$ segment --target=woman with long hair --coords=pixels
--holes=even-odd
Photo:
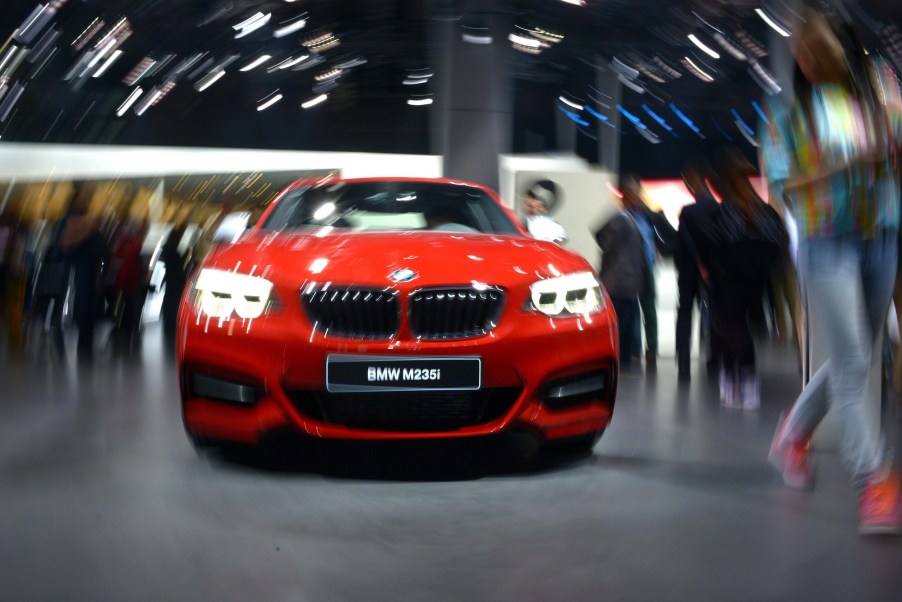
[[[753,338],[749,322],[756,305],[760,307],[771,272],[786,252],[789,238],[784,225],[777,212],[760,198],[748,178],[758,173],[748,159],[736,147],[729,147],[720,153],[712,183],[723,200],[720,206],[713,205],[693,236],[697,241],[700,271],[709,289],[709,302],[712,328],[722,339],[721,362],[719,374],[721,403],[726,407],[756,411],[760,406],[760,391]]]
[[[875,341],[884,324],[892,292],[898,257],[899,197],[896,163],[902,120],[902,103],[898,81],[887,63],[866,53],[848,24],[836,22],[823,13],[809,8],[793,35],[792,51],[796,62],[795,102],[771,107],[768,123],[762,125],[762,162],[772,190],[786,198],[799,230],[798,268],[807,296],[813,326],[823,333],[828,357],[779,424],[769,456],[789,486],[808,489],[814,482],[814,468],[808,442],[829,409],[837,415],[841,439],[841,452],[859,496],[859,531],[864,534],[900,532],[900,479],[890,464],[890,457],[883,435],[868,417],[867,385]]]

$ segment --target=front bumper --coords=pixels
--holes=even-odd
[[[523,311],[504,319],[490,335],[464,340],[427,342],[414,340],[366,341],[329,337],[312,330],[302,314],[285,311],[250,322],[238,319],[221,322],[200,317],[191,307],[183,309],[179,327],[178,349],[183,415],[187,431],[196,438],[247,443],[257,443],[267,432],[289,427],[316,438],[363,439],[410,439],[488,436],[513,428],[527,428],[550,440],[601,432],[612,417],[617,381],[617,332],[613,309],[609,309],[590,318],[553,319]],[[404,357],[468,355],[482,357],[482,385],[479,391],[462,393],[327,393],[325,385],[326,357],[331,354],[371,355]]]

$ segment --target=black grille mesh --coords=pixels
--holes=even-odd
[[[352,338],[377,340],[390,339],[398,332],[400,317],[400,301],[396,292],[379,289],[357,288],[330,288],[323,290],[310,288],[303,291],[301,295],[305,310],[317,329],[330,334]]]
[[[411,295],[408,310],[410,331],[415,338],[438,340],[469,338],[485,335],[493,330],[500,316],[504,301],[504,294],[501,290],[492,288],[481,290],[470,287],[422,289]]]
[[[522,391],[519,387],[489,388],[476,391],[430,391],[371,393],[329,393],[324,391],[288,390],[287,394],[296,408],[304,415],[325,422],[365,430],[378,430],[400,432],[435,432],[452,431],[464,427],[486,423],[501,417],[513,406]]]

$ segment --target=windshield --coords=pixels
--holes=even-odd
[[[368,230],[428,230],[452,232],[476,232],[502,234],[516,234],[518,229],[498,204],[482,190],[471,186],[435,182],[390,181],[345,183],[305,187],[290,191],[284,195],[260,227],[265,230],[277,230],[329,226],[357,231]]]

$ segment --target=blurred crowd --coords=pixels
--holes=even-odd
[[[602,255],[600,274],[619,316],[621,366],[627,371],[640,355],[636,324],[640,313],[646,330],[646,370],[654,370],[656,348],[653,275],[656,256],[672,254],[678,271],[679,304],[676,333],[677,359],[681,381],[690,379],[689,344],[693,307],[700,298],[706,311],[709,365],[717,375],[722,406],[756,411],[762,403],[752,327],[763,308],[777,337],[797,341],[798,318],[805,307],[808,341],[815,341],[823,360],[780,420],[768,457],[791,488],[810,489],[816,480],[811,441],[828,411],[837,415],[841,454],[859,498],[859,529],[862,534],[899,533],[902,528],[902,479],[895,468],[885,426],[871,419],[893,406],[870,391],[869,380],[873,367],[889,363],[878,343],[883,336],[899,341],[898,320],[891,328],[887,319],[894,293],[897,313],[902,305],[902,284],[898,275],[900,212],[899,150],[902,145],[902,91],[898,75],[883,57],[867,51],[847,17],[814,4],[800,10],[790,43],[795,70],[792,92],[771,98],[758,126],[759,160],[771,203],[761,198],[749,179],[759,174],[750,160],[737,148],[722,149],[712,167],[699,160],[687,166],[683,178],[696,200],[680,213],[676,247],[669,247],[667,224],[645,205],[636,177],[626,176],[620,182],[623,209],[595,233]],[[896,353],[893,388],[902,390],[902,354]]]
[[[234,204],[227,200],[212,206],[161,202],[150,189],[111,182],[61,182],[43,185],[10,186],[0,206],[0,336],[11,353],[40,353],[46,350],[55,360],[67,357],[67,344],[73,345],[79,359],[90,361],[98,349],[129,354],[139,350],[143,325],[148,318],[161,320],[165,334],[174,335],[180,300],[192,266],[210,250],[217,225]],[[156,315],[147,317],[149,295],[157,295]],[[97,340],[96,332],[103,332],[103,340]]]

